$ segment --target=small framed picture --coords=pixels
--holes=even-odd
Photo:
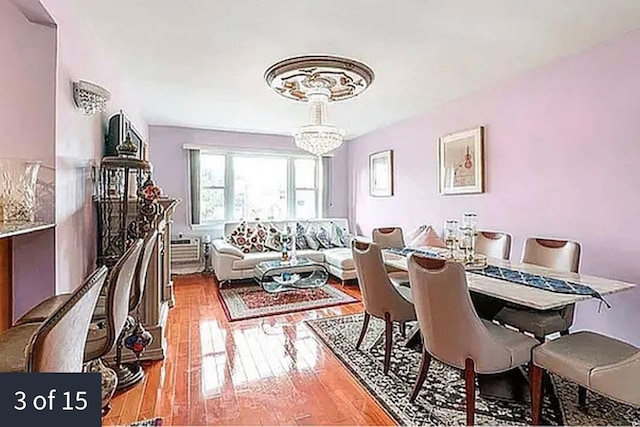
[[[475,128],[446,135],[439,138],[438,150],[439,176],[439,188],[440,194],[472,194],[484,192],[484,128],[480,126]]]
[[[394,173],[393,169],[393,149],[379,152],[369,155],[369,169],[370,195],[376,197],[386,197],[393,196],[394,191],[393,184],[393,177]]]

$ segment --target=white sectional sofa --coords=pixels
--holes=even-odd
[[[248,279],[253,277],[253,269],[260,261],[276,260],[281,257],[281,253],[275,251],[245,253],[222,238],[213,240],[212,245],[212,263],[215,274],[221,286],[225,283],[235,280]],[[355,266],[351,253],[351,247],[335,247],[334,248],[314,250],[310,249],[297,250],[296,256],[300,258],[305,257],[324,264],[331,274],[343,282],[356,278]],[[316,226],[321,226],[333,232],[332,224],[336,224],[343,229],[349,231],[348,220],[341,218],[327,218],[301,221]],[[227,236],[238,226],[239,222],[229,222],[224,224],[224,235]],[[269,222],[282,230],[288,225],[295,223],[295,221],[271,221]],[[248,226],[254,227],[256,222],[247,222]]]

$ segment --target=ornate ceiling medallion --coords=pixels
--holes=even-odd
[[[342,143],[346,131],[326,123],[329,102],[341,101],[352,98],[360,94],[370,86],[374,79],[374,73],[369,67],[357,61],[341,57],[312,55],[295,57],[283,60],[271,66],[265,73],[264,77],[267,84],[283,97],[297,101],[307,102],[309,106],[309,124],[299,127],[293,134],[296,146],[317,156],[322,156],[338,148]]]
[[[351,59],[334,56],[310,55],[289,58],[278,62],[273,65],[266,71],[264,76],[267,84],[283,97],[298,101],[308,101],[307,94],[309,90],[319,87],[324,87],[330,90],[329,101],[341,101],[357,96],[369,87],[374,79],[374,73],[369,67],[362,63]]]

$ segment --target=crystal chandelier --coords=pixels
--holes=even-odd
[[[339,147],[342,144],[346,131],[325,123],[329,103],[353,98],[361,93],[373,82],[374,76],[373,71],[367,66],[355,60],[333,56],[324,56],[310,55],[288,58],[273,65],[265,72],[265,80],[279,95],[297,101],[308,102],[310,114],[310,123],[300,127],[293,133],[296,146],[317,156],[325,155]]]
[[[294,136],[296,146],[317,156],[321,156],[330,152],[336,149],[342,144],[345,133],[345,131],[334,126],[325,124],[330,94],[330,89],[319,86],[308,91],[307,94],[310,110],[310,124],[304,125],[300,127],[295,131]]]

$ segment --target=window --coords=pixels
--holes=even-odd
[[[288,217],[287,165],[287,158],[271,158],[232,156],[233,168],[233,186],[234,190],[232,219],[251,219],[255,218],[268,219],[282,219]]]
[[[317,178],[316,168],[317,164],[317,160],[313,159],[294,159],[295,181],[295,218],[311,218],[316,215],[317,207],[317,188],[316,184]]]
[[[237,153],[213,153],[191,150],[191,164],[192,224],[204,224],[218,221],[247,219],[278,220],[293,218],[310,218],[317,217],[319,213],[319,170],[318,159],[292,155],[280,155]]]
[[[200,192],[201,222],[211,222],[217,220],[223,220],[225,216],[225,156],[221,155],[207,155],[201,156],[200,163],[200,181],[201,185]]]

